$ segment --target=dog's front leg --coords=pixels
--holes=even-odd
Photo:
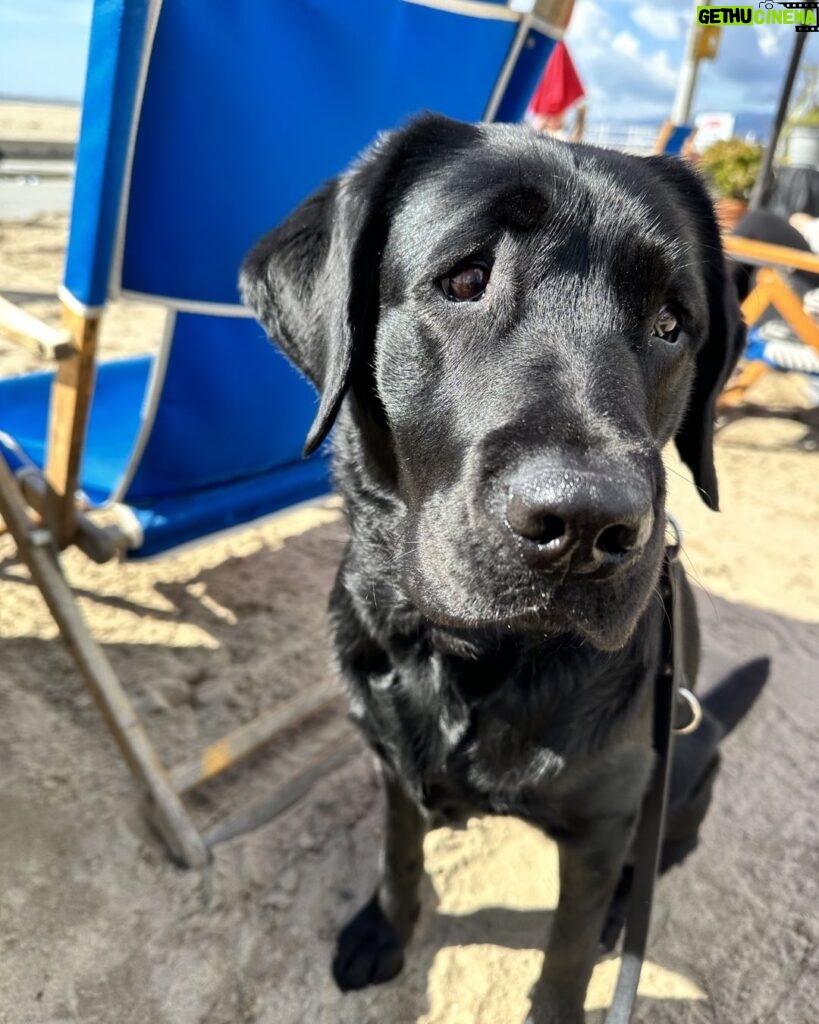
[[[385,768],[386,817],[381,879],[373,896],[339,934],[333,964],[333,975],[341,991],[353,990],[388,981],[401,971],[404,960],[403,951],[411,936],[419,909],[418,887],[423,871],[423,841],[426,830],[425,818],[389,770]]]
[[[560,880],[560,895],[547,948],[542,972],[531,994],[531,1010],[526,1024],[583,1024],[585,995],[597,955],[603,924],[624,863],[631,834],[630,822],[624,822],[622,829],[608,830],[605,840],[597,836],[595,843],[578,846],[561,844],[559,848]]]

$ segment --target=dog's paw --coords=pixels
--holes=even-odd
[[[386,982],[395,977],[403,969],[404,959],[403,952],[404,944],[398,931],[385,917],[374,896],[341,931],[338,938],[332,966],[333,977],[341,991],[351,991]]]

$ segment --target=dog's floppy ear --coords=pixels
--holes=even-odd
[[[696,374],[687,410],[675,437],[676,446],[681,457],[688,467],[705,503],[715,510],[719,509],[719,497],[713,447],[717,400],[745,347],[746,329],[739,305],[733,276],[727,269],[721,250],[708,258],[704,267],[709,309],[708,339],[697,354]]]
[[[264,237],[245,258],[239,281],[245,299],[272,339],[277,342],[294,364],[311,380],[321,394],[318,411],[305,442],[304,454],[309,455],[321,444],[331,428],[347,386],[354,347],[363,332],[373,328],[373,308],[377,300],[375,284],[376,265],[380,252],[379,224],[373,214],[378,202],[372,187],[366,188],[381,157],[375,154],[357,170],[328,182],[298,207],[281,225]]]
[[[691,223],[697,243],[699,264],[705,287],[708,309],[707,339],[697,354],[695,377],[686,413],[675,435],[675,442],[681,458],[689,468],[703,501],[714,510],[718,510],[719,500],[713,448],[717,399],[744,349],[746,332],[732,275],[727,267],[711,199],[700,177],[682,159],[657,156],[646,161],[672,190],[671,195]]]
[[[390,219],[403,180],[409,180],[415,167],[442,143],[449,143],[473,128],[436,115],[424,115],[401,129],[381,137],[349,171],[324,185],[254,247],[243,264],[239,283],[245,299],[272,338],[317,387],[321,397],[318,411],[306,440],[304,454],[313,453],[329,433],[355,369],[368,373],[378,318],[378,282],[381,255],[386,241]]]

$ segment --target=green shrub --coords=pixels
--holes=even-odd
[[[763,153],[763,146],[755,144],[747,143],[739,139],[732,139],[724,141],[717,141],[706,148],[701,157],[699,166],[722,197],[741,200],[748,200],[759,172]]]
[[[815,127],[819,126],[819,107],[812,107],[804,113],[788,120],[788,128],[799,127]]]

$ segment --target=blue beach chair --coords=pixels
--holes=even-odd
[[[155,555],[329,492],[327,452],[302,461],[300,449],[313,417],[315,397],[240,304],[236,283],[239,263],[251,244],[326,178],[340,171],[376,134],[427,108],[466,120],[520,120],[555,41],[572,5],[565,0],[539,0],[536,13],[520,14],[498,0],[225,0],[97,0],[94,11],[68,251],[63,285],[64,329],[51,330],[4,303],[0,309],[0,330],[54,355],[57,370],[0,382],[0,513],[47,601],[126,759],[149,799],[155,822],[179,863],[200,866],[225,830],[199,834],[180,796],[329,702],[328,692],[319,689],[265,715],[180,765],[165,769],[110,665],[88,632],[60,569],[57,552],[74,543],[97,561]],[[164,307],[167,327],[157,356],[95,364],[99,320],[110,297],[150,300]],[[296,793],[345,754],[333,749],[287,792]],[[119,510],[120,526],[98,526],[92,511],[104,505]]]
[[[654,153],[672,156],[682,156],[686,145],[693,135],[695,130],[692,125],[676,125],[669,121],[662,126],[654,147]]]

